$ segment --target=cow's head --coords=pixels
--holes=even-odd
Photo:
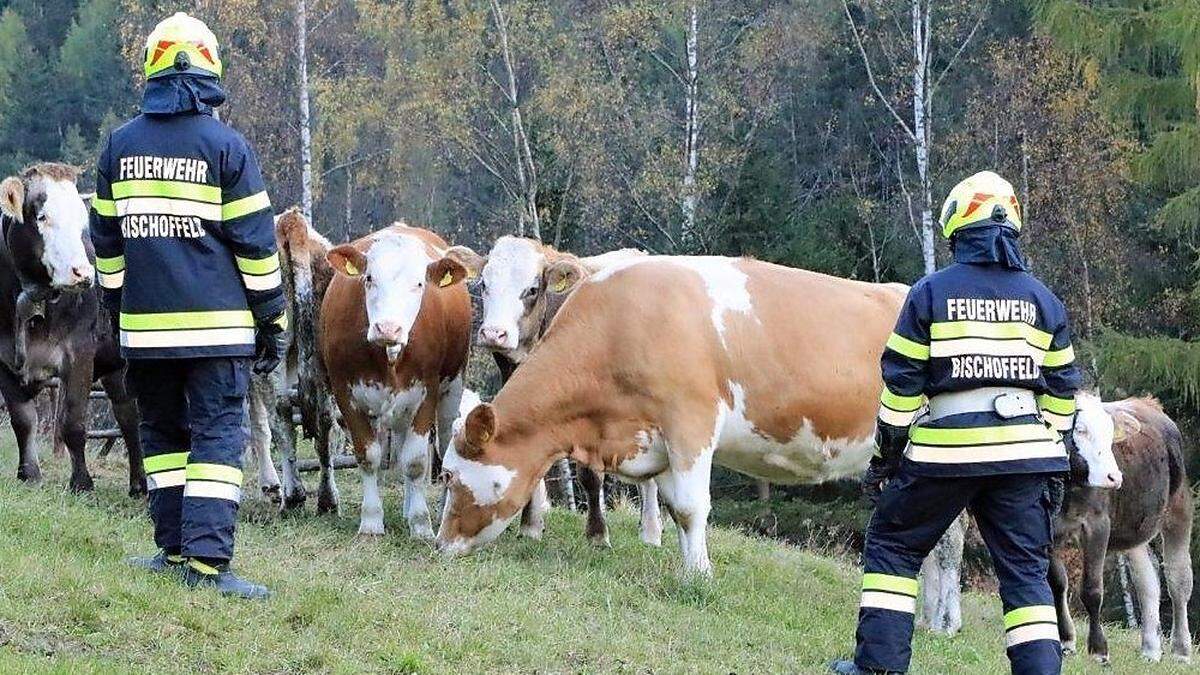
[[[365,300],[368,322],[367,340],[386,349],[390,360],[398,357],[408,342],[426,293],[431,289],[445,288],[461,282],[468,274],[461,264],[448,258],[431,259],[427,244],[414,237],[396,233],[384,233],[375,239],[365,253],[351,244],[336,246],[327,255],[328,262],[338,273],[361,279],[365,292]]]
[[[478,342],[486,348],[520,358],[539,337],[550,307],[562,299],[586,273],[577,259],[569,255],[555,255],[553,261],[548,258],[544,246],[532,240],[513,236],[499,238],[487,256],[480,256],[467,247],[455,246],[446,255],[461,262],[469,271],[472,278],[478,277],[483,301],[483,315]]]
[[[0,209],[5,217],[4,239],[22,280],[60,290],[81,290],[93,285],[94,271],[85,243],[89,214],[75,184],[79,169],[62,164],[45,163],[33,166],[0,182]]]
[[[1072,475],[1075,482],[1092,487],[1118,489],[1123,481],[1123,475],[1117,464],[1113,450],[1113,443],[1122,441],[1131,431],[1131,424],[1137,424],[1136,419],[1123,411],[1113,415],[1106,411],[1098,396],[1081,393],[1076,396],[1077,409],[1074,436],[1078,452],[1070,458]]]
[[[443,466],[446,491],[442,520],[437,539],[439,550],[448,555],[466,554],[495,540],[521,511],[529,500],[540,475],[535,459],[527,453],[504,453],[498,443],[496,414],[491,405],[483,404],[474,408],[464,419],[456,422],[454,436],[443,460]]]

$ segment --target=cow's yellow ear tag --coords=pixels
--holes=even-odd
[[[566,277],[563,277],[558,280],[553,288],[555,293],[564,293],[567,289],[568,285],[568,281]]]
[[[346,260],[345,267],[345,272],[350,276],[359,276],[361,272],[352,262]]]
[[[439,282],[439,287],[447,287],[453,283],[453,276],[450,272],[446,272]]]

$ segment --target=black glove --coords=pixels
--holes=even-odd
[[[269,321],[259,323],[256,328],[256,348],[253,372],[261,375],[273,372],[279,365],[287,349],[289,342],[286,313]]]
[[[898,471],[904,448],[907,443],[907,428],[883,424],[878,424],[876,437],[877,453],[872,459],[860,482],[861,493],[872,505],[876,504],[882,492],[884,483],[893,477]]]
[[[1066,489],[1065,478],[1060,474],[1056,474],[1048,478],[1047,485],[1049,500],[1049,506],[1051,518],[1057,517],[1061,512],[1065,501]]]

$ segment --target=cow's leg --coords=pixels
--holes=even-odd
[[[930,553],[922,562],[920,573],[921,613],[916,620],[917,626],[935,632],[939,632],[941,608],[939,603],[941,582],[940,580],[941,570],[936,561],[934,553]]]
[[[127,451],[130,496],[147,496],[147,485],[140,439],[139,424],[140,417],[136,401],[126,387],[125,378],[125,368],[101,376],[101,383],[109,399],[114,417],[121,432]]]
[[[678,529],[683,558],[683,569],[685,574],[711,576],[712,568],[707,549],[707,522],[711,506],[711,495],[710,490],[713,447],[699,444],[700,450],[688,452],[684,443],[668,440],[669,469],[655,478],[661,493],[668,506]]]
[[[1110,522],[1106,513],[1092,518],[1084,524],[1080,539],[1080,543],[1083,554],[1083,579],[1081,587],[1081,599],[1088,616],[1088,652],[1100,663],[1105,664],[1109,663],[1108,646],[1101,622],[1101,607],[1103,599],[1104,582],[1103,571],[1110,530]]]
[[[293,406],[289,396],[277,394],[281,388],[273,388],[274,400],[268,408],[269,422],[275,443],[281,457],[282,477],[282,509],[291,510],[302,508],[307,498],[307,492],[296,465],[297,457],[297,428],[293,420]],[[275,378],[282,378],[278,371],[272,377],[272,384],[276,383]],[[281,386],[286,391],[286,385]]]
[[[1073,654],[1076,648],[1076,633],[1069,605],[1069,579],[1066,567],[1060,557],[1057,548],[1051,554],[1048,577],[1055,600],[1060,639],[1064,655]]]
[[[385,428],[376,429],[370,418],[353,408],[341,406],[348,413],[343,417],[351,436],[362,483],[362,498],[360,516],[359,535],[384,535],[384,513],[379,488],[379,470],[388,441],[389,431]]]
[[[661,539],[663,528],[658,500],[658,485],[653,479],[640,481],[636,484],[639,492],[641,519],[640,526],[640,537],[643,542],[654,547],[661,546]]]
[[[399,430],[393,433],[393,442],[400,441],[398,462],[404,480],[404,511],[412,538],[432,540],[434,536],[425,490],[430,472],[431,452],[433,448],[437,395],[429,394],[418,408],[409,429]]]
[[[318,488],[317,509],[317,514],[330,513],[338,513],[340,500],[330,456],[331,452],[331,441],[334,436],[334,426],[332,416],[332,406],[326,403],[321,410],[314,445],[320,466],[320,480]]]
[[[965,535],[969,522],[965,511],[950,527],[944,535],[936,551],[936,559],[942,572],[939,579],[940,628],[942,633],[948,636],[956,635],[961,629],[961,570],[965,540]]]
[[[529,502],[523,510],[520,528],[520,535],[535,540],[540,540],[543,536],[545,525],[545,515],[550,509],[550,503],[544,478],[536,484]]]
[[[261,494],[273,503],[281,503],[281,483],[271,455],[272,432],[269,409],[273,407],[273,391],[267,392],[272,386],[267,376],[255,375],[252,380],[248,398],[250,426],[249,443],[258,466],[258,483]]]
[[[603,474],[596,472],[590,468],[581,464],[577,473],[585,494],[587,505],[587,513],[585,531],[588,540],[597,546],[610,547],[609,537],[604,514]]]
[[[61,417],[59,421],[62,438],[71,456],[72,473],[69,484],[72,491],[79,492],[91,491],[94,485],[86,464],[86,423],[93,371],[92,353],[74,355],[68,358],[63,370],[61,391],[63,408]]]
[[[39,465],[36,436],[37,418],[36,404],[27,391],[7,368],[0,365],[0,393],[8,410],[18,449],[18,458],[17,479],[30,484],[39,484],[42,478]]]
[[[1161,589],[1154,556],[1148,544],[1143,544],[1126,552],[1138,602],[1141,612],[1141,656],[1152,663],[1160,661],[1162,655],[1160,613]]]
[[[1191,636],[1188,620],[1188,602],[1193,590],[1193,569],[1190,551],[1193,514],[1190,490],[1186,484],[1171,498],[1163,528],[1163,544],[1164,568],[1168,592],[1172,602],[1173,623],[1172,632],[1172,655],[1180,661],[1191,662]]]

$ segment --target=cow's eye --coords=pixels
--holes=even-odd
[[[532,298],[537,295],[539,288],[536,286],[531,286],[522,293],[522,299],[528,299]]]
[[[48,215],[44,211],[38,213],[36,219],[38,223],[45,223],[48,219]]]
[[[364,275],[363,279],[365,284],[368,285],[373,285],[374,281],[372,276],[369,274],[365,275]]]

